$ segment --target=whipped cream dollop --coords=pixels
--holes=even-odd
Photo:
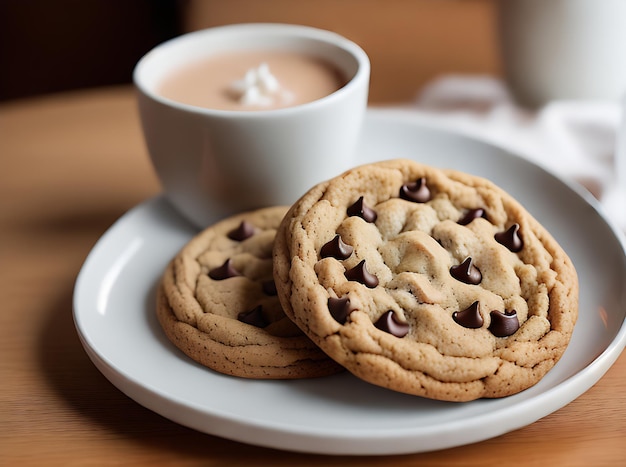
[[[235,81],[231,84],[230,89],[234,94],[241,105],[245,106],[264,107],[272,107],[284,105],[289,105],[294,99],[293,94],[286,89],[282,88],[277,78],[271,73],[267,63],[262,63],[256,68],[249,69],[246,73],[243,79]]]

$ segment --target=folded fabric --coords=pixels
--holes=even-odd
[[[411,106],[411,110],[447,128],[485,140],[518,153],[560,175],[583,185],[599,200],[608,217],[626,231],[626,125],[623,121],[621,103],[616,101],[553,101],[534,111],[518,107],[503,82],[491,76],[451,75],[437,79],[423,88]],[[618,134],[622,138],[618,143]]]

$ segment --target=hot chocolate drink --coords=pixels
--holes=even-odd
[[[295,106],[316,100],[335,92],[346,84],[347,80],[333,65],[316,57],[289,51],[266,51],[242,51],[219,54],[190,64],[174,71],[161,83],[158,93],[164,97],[182,103],[205,108],[225,110],[267,110]]]

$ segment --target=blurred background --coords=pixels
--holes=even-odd
[[[66,90],[131,83],[132,70],[139,58],[155,45],[182,33],[213,26],[244,22],[283,22],[309,25],[338,32],[361,45],[370,57],[372,65],[370,103],[409,102],[424,84],[443,74],[474,74],[498,75],[500,71],[495,28],[495,0],[208,0],[1,0],[0,9],[0,100],[4,101]]]

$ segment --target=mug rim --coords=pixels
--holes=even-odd
[[[266,118],[270,116],[283,116],[287,114],[329,104],[349,92],[355,87],[362,85],[369,86],[370,64],[369,58],[364,50],[356,43],[335,32],[309,26],[283,23],[241,23],[203,29],[183,34],[168,40],[157,45],[140,58],[134,68],[132,76],[135,87],[148,98],[168,107],[190,113],[227,118]],[[292,106],[275,109],[234,110],[220,109],[215,109],[183,103],[161,96],[145,83],[145,71],[151,60],[158,60],[157,54],[162,51],[183,46],[185,42],[200,41],[209,36],[213,37],[220,34],[233,35],[238,33],[244,33],[252,37],[259,36],[289,37],[307,39],[327,44],[350,55],[355,60],[356,68],[355,73],[350,77],[344,86],[329,94],[313,101]]]

